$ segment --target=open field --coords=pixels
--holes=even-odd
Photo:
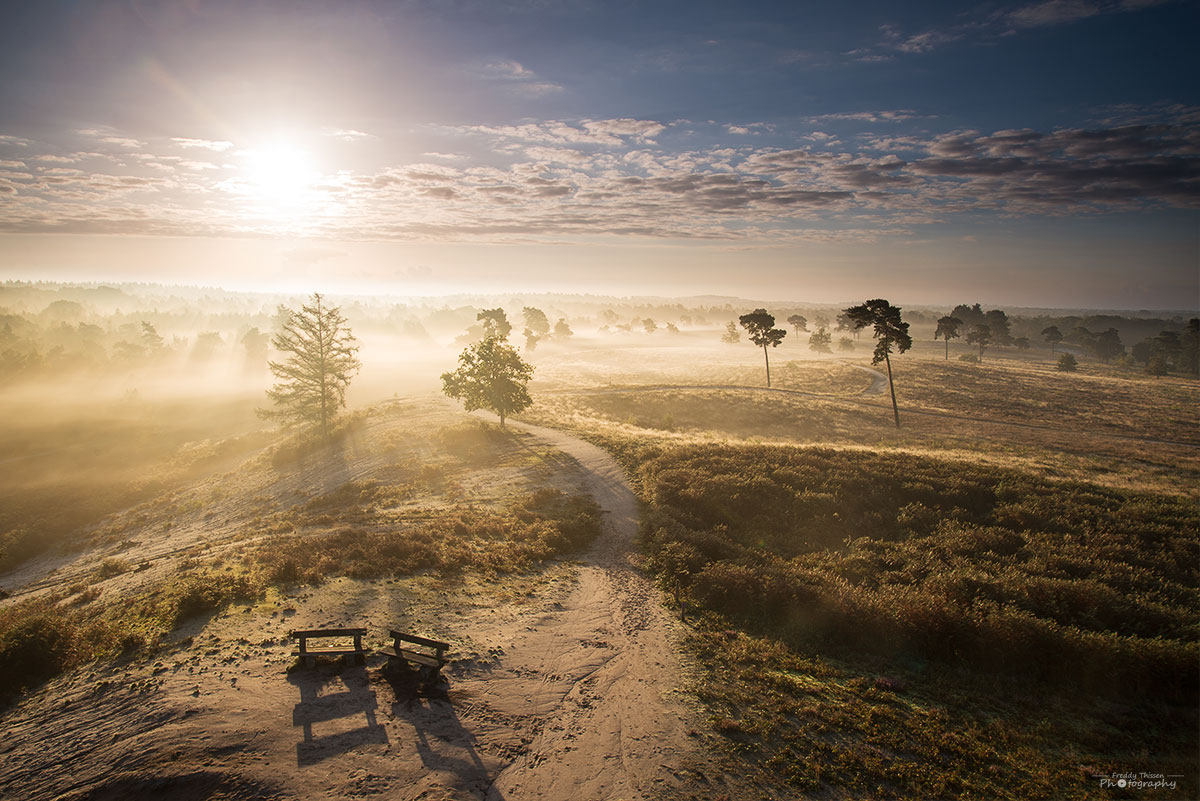
[[[1100,368],[1064,376],[1030,355],[972,365],[923,356],[893,363],[903,427],[893,427],[889,397],[861,354],[816,357],[793,345],[772,352],[772,389],[766,390],[761,350],[679,335],[675,341],[597,341],[536,351],[535,406],[519,418],[600,444],[618,459],[643,502],[644,566],[612,532],[614,507],[553,431],[499,430],[429,394],[393,398],[383,373],[328,442],[263,430],[251,394],[195,401],[149,394],[40,409],[26,388],[4,399],[15,425],[6,432],[5,572],[0,573],[0,660],[10,681],[2,724],[14,734],[0,782],[24,788],[42,776],[44,797],[86,798],[92,790],[139,797],[146,774],[198,796],[297,797],[311,780],[324,798],[348,798],[374,787],[461,797],[535,797],[624,747],[627,766],[601,775],[595,788],[656,786],[660,797],[1109,797],[1095,777],[1124,769],[1180,773],[1185,794],[1194,793],[1199,464],[1197,382]],[[451,640],[455,655],[446,697],[417,698],[369,670],[288,674],[288,628],[361,622],[380,632],[395,624]],[[113,778],[86,757],[58,759],[80,725],[129,740],[111,755],[126,771]],[[283,718],[300,694],[299,717],[317,715],[313,736]],[[621,502],[628,537],[635,525],[632,496]],[[657,579],[666,607],[638,569]]]
[[[1200,389],[1193,380],[1156,380],[1111,369],[1067,377],[1032,359],[990,360],[981,365],[899,358],[894,364],[903,428],[894,429],[886,397],[862,396],[849,368],[829,360],[775,361],[772,392],[750,366],[698,373],[699,379],[543,394],[528,416],[567,427],[617,452],[647,505],[643,536],[661,584],[695,623],[687,647],[704,670],[691,689],[709,711],[711,727],[726,739],[727,768],[756,776],[765,797],[1106,797],[1098,778],[1127,769],[1178,775],[1181,786],[1144,797],[1185,798],[1196,794],[1197,593],[1200,558],[1200,442],[1196,437]]]

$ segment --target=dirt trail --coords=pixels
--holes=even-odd
[[[680,625],[663,609],[657,589],[635,568],[638,507],[618,465],[601,449],[557,431],[510,422],[531,455],[548,459],[547,446],[563,451],[579,463],[576,479],[606,511],[604,533],[579,563],[550,566],[527,591],[518,576],[512,579],[516,600],[499,601],[494,590],[439,584],[432,578],[397,582],[338,579],[287,597],[189,622],[172,637],[178,645],[153,664],[110,665],[57,679],[4,714],[6,736],[0,746],[0,795],[31,799],[156,799],[167,797],[301,798],[334,801],[371,796],[390,799],[561,799],[715,797],[730,793],[730,779],[708,772],[703,747],[712,736],[676,689],[683,681],[677,646]],[[372,655],[365,667],[329,666],[290,672],[290,628],[366,625],[377,648],[389,626],[440,637],[455,643],[443,691],[423,694],[383,673],[384,658]],[[376,454],[348,454],[343,477],[365,475]],[[297,489],[305,495],[328,480],[320,475]]]
[[[677,654],[678,624],[663,610],[657,589],[636,569],[633,544],[639,518],[637,502],[615,460],[598,447],[556,430],[514,422],[513,427],[529,432],[574,458],[583,469],[585,485],[607,515],[604,534],[582,561],[577,589],[558,616],[512,646],[504,668],[514,679],[527,669],[543,675],[547,681],[524,700],[494,676],[481,700],[498,709],[544,709],[548,714],[539,734],[527,751],[496,778],[487,799],[650,798],[667,786],[679,786],[684,766],[692,761],[687,709],[669,694],[679,684],[681,668]]]

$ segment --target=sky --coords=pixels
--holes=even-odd
[[[672,296],[715,294],[823,303],[886,296],[894,302],[1183,310],[1200,308],[1200,184],[1200,4],[1181,0],[1034,0],[1030,2],[656,2],[652,0],[417,0],[404,2],[44,0],[0,4],[0,279],[187,283],[250,289],[418,294],[536,290]]]

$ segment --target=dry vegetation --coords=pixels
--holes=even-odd
[[[750,776],[765,797],[1102,797],[1094,775],[1129,769],[1184,774],[1180,797],[1200,795],[1195,772],[1200,542],[1200,382],[1177,375],[1153,380],[1127,364],[1059,374],[1045,353],[988,354],[980,365],[941,360],[941,346],[924,341],[894,364],[903,428],[894,429],[886,396],[870,395],[865,340],[839,358],[814,356],[793,336],[771,355],[774,390],[765,390],[760,352],[748,344],[726,345],[677,317],[683,330],[642,335],[633,326],[538,346],[530,421],[575,432],[616,453],[645,502],[644,541],[649,566],[693,625],[686,644],[700,669],[690,689],[723,739],[725,772]],[[467,588],[479,608],[521,583],[535,588],[547,564],[585,549],[600,526],[597,508],[572,481],[572,465],[523,435],[486,426],[428,400],[381,403],[344,417],[331,440],[263,431],[252,412],[261,394],[197,395],[195,384],[126,394],[80,378],[123,366],[102,351],[44,385],[28,383],[3,395],[0,469],[0,580],[0,673],[6,700],[74,667],[146,663],[171,648],[187,649],[204,622],[237,604],[248,615],[279,615],[293,597],[338,577],[373,595],[385,581],[417,597]],[[475,308],[369,317],[376,330],[417,342],[462,330]],[[132,313],[110,324],[106,348],[141,331]],[[383,370],[360,397],[374,401],[395,391],[396,376]],[[422,353],[423,387],[435,382],[440,351]],[[254,307],[237,320],[267,327],[271,309]],[[190,322],[165,313],[152,319],[168,334]],[[54,365],[40,361],[22,380],[36,383]],[[709,309],[703,325],[723,323],[733,310]],[[123,376],[135,387],[150,374],[142,364]],[[187,369],[187,350],[178,345],[167,355]]]
[[[0,609],[0,669],[8,680],[3,692],[7,698],[64,670],[99,659],[151,657],[183,622],[237,603],[259,600],[271,588],[318,584],[332,577],[391,578],[430,573],[449,576],[466,573],[483,576],[525,571],[586,547],[599,528],[599,515],[591,498],[572,492],[553,455],[529,447],[518,433],[504,432],[429,405],[395,405],[345,420],[331,443],[298,435],[260,452],[256,458],[195,488],[167,493],[106,520],[77,543],[57,543],[61,562],[56,571]],[[369,466],[365,473],[339,484],[333,465],[339,452]],[[71,557],[86,544],[87,554]]]
[[[1184,798],[1200,792],[1195,771],[1200,545],[1200,451],[1195,424],[1200,391],[1193,380],[1152,378],[1094,367],[1088,376],[1064,376],[1031,359],[966,366],[910,358],[896,367],[904,429],[893,429],[884,403],[845,392],[829,362],[798,362],[776,373],[784,391],[833,386],[832,398],[752,390],[625,387],[540,398],[531,415],[542,422],[559,421],[619,454],[647,505],[644,542],[660,581],[695,622],[688,646],[704,669],[693,690],[728,743],[727,768],[755,774],[765,795],[779,796],[1059,798],[1104,796],[1095,777],[1124,769],[1184,775],[1180,788],[1143,797]],[[753,375],[733,369],[721,385]]]

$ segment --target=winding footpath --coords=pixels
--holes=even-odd
[[[511,421],[511,426],[572,457],[580,465],[585,486],[605,513],[604,531],[581,561],[577,588],[558,613],[508,647],[499,670],[490,677],[475,700],[490,708],[514,714],[544,713],[538,733],[527,749],[495,779],[486,797],[495,800],[593,798],[652,798],[667,788],[698,781],[695,770],[684,775],[685,766],[703,763],[689,732],[696,723],[675,690],[682,677],[677,645],[681,626],[663,608],[657,588],[637,569],[634,544],[639,518],[638,504],[619,465],[602,449],[557,430]],[[468,683],[458,689],[470,697],[474,688]],[[528,676],[539,676],[531,688]]]

